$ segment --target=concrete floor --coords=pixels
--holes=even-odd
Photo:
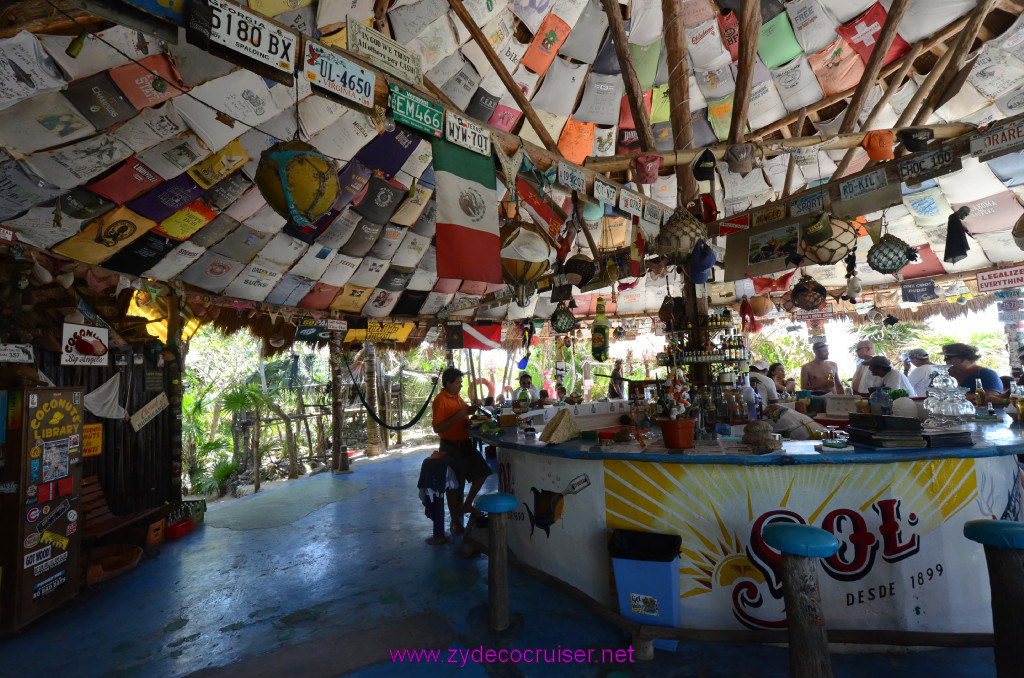
[[[511,576],[513,627],[503,634],[491,634],[486,623],[486,558],[461,559],[456,544],[432,548],[422,541],[431,533],[415,490],[422,453],[357,465],[355,474],[343,476],[317,475],[296,482],[321,495],[326,483],[356,483],[367,487],[280,526],[246,530],[206,526],[178,541],[160,545],[159,557],[144,559],[135,570],[84,593],[61,610],[0,641],[0,675],[64,678],[198,676],[205,678],[283,676],[429,676],[746,677],[783,678],[788,675],[786,648],[725,644],[685,644],[674,653],[657,651],[655,661],[642,663],[546,664],[465,663],[455,650],[492,649],[622,649],[628,647],[620,632],[571,600],[513,569]],[[987,678],[995,675],[991,649],[937,651],[904,655],[833,655],[835,677],[876,678],[922,676]],[[443,663],[393,663],[390,648],[443,648]],[[270,501],[279,488],[239,502]]]

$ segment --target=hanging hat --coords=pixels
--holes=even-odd
[[[706,282],[716,261],[715,255],[711,248],[705,241],[701,240],[696,245],[691,255],[689,265],[689,272],[692,282],[696,284],[702,284]]]
[[[947,223],[947,229],[945,247],[945,252],[943,260],[948,263],[955,263],[967,257],[967,253],[970,248],[967,237],[966,230],[962,221],[962,216],[966,216],[965,208],[961,208],[949,216]]]
[[[908,151],[912,153],[927,151],[928,143],[934,136],[934,131],[930,128],[907,128],[899,131],[896,136],[906,149]]]
[[[692,169],[694,177],[697,181],[709,181],[713,179],[717,161],[712,150],[706,147],[695,159],[692,165]]]
[[[880,161],[889,160],[895,157],[893,152],[894,136],[891,130],[875,130],[867,133],[862,143],[862,147],[866,150],[868,155],[871,160]]]
[[[754,165],[755,148],[753,144],[745,143],[743,144],[737,144],[729,147],[725,156],[730,171],[742,175],[749,173],[753,169]]]
[[[658,171],[664,163],[664,159],[660,154],[654,153],[645,153],[633,159],[631,164],[637,170],[637,181],[641,184],[652,184],[658,179]]]

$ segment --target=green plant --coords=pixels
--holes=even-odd
[[[228,481],[238,468],[238,463],[230,460],[225,457],[221,457],[210,472],[204,474],[194,479],[192,485],[193,494],[215,494],[220,497],[226,492]]]

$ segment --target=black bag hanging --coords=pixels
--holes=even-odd
[[[962,218],[969,214],[969,208],[962,207],[948,217],[944,261],[948,263],[955,263],[967,257],[967,253],[970,248]]]

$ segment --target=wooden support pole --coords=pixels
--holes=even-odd
[[[342,436],[345,416],[344,407],[344,401],[342,395],[344,388],[342,376],[342,336],[332,333],[329,343],[332,386],[332,472],[351,473],[349,462],[347,446],[342,444]]]
[[[905,79],[909,74],[917,55],[922,51],[922,43],[918,42],[913,45],[903,64],[881,97],[872,110],[862,126],[862,130],[869,130],[885,105],[886,105],[896,91],[902,86]],[[830,182],[838,180],[844,175],[857,151],[856,147],[848,150],[831,178]]]
[[[378,31],[387,36],[392,37],[387,18],[387,11],[389,4],[389,0],[375,0],[374,5],[374,28]]]
[[[643,92],[635,69],[630,51],[620,7],[618,0],[602,0],[608,18],[612,39],[624,81],[626,97],[631,111],[641,149],[645,152],[655,151],[655,144],[648,114],[643,104]]]
[[[861,80],[856,88],[839,129],[840,134],[852,132],[856,128],[858,119],[870,92],[878,79],[885,58],[894,40],[897,36],[897,30],[910,5],[911,0],[895,0],[890,8],[885,22],[873,48]],[[912,58],[906,58],[903,64],[912,63]]]
[[[784,198],[791,194],[793,186],[793,180],[797,163],[791,153],[788,160],[787,170],[782,197]],[[798,122],[798,134],[802,131],[806,118],[806,106],[800,109],[800,116]]]
[[[466,9],[461,0],[449,0],[450,6],[468,30],[488,61],[536,132],[547,150],[557,154],[557,144],[551,137],[534,110],[497,55],[489,42]]]
[[[690,69],[688,53],[686,49],[685,24],[683,20],[684,0],[662,0],[664,34],[669,70],[670,119],[673,135],[673,148],[677,150],[691,149],[693,142],[693,136],[690,113],[689,76]],[[684,207],[687,202],[697,197],[699,190],[691,168],[687,165],[676,164],[675,171],[677,182],[677,204]]]
[[[730,145],[742,142],[747,125],[747,118],[749,107],[761,25],[760,0],[742,0],[740,11],[739,65],[735,86],[735,95],[728,139]],[[904,3],[910,0],[897,0]]]
[[[915,124],[925,121],[938,106],[939,101],[956,92],[947,92],[950,84],[954,82],[961,63],[970,52],[974,42],[989,12],[997,6],[999,0],[985,0],[982,4],[969,14],[969,20],[955,43],[946,53],[951,55],[946,66],[939,75],[937,83],[914,120]]]
[[[828,636],[820,596],[817,573],[818,559],[781,552],[783,589],[789,638],[789,661],[791,678],[831,678],[833,674],[828,648]]]
[[[508,580],[507,515],[503,513],[489,513],[488,520],[489,549],[488,554],[488,614],[490,628],[495,631],[503,631],[510,626],[510,609]]]

